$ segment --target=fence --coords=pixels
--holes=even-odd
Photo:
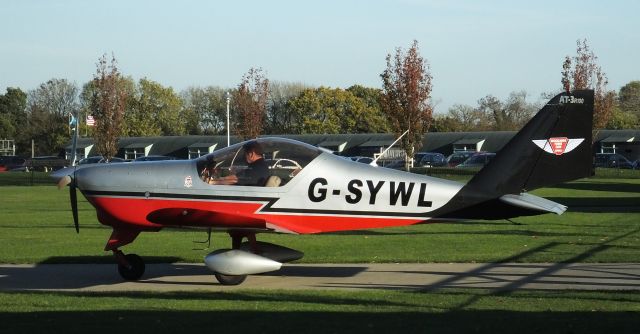
[[[4,172],[0,173],[0,186],[25,186],[44,185],[48,185],[55,186],[55,180],[51,177],[49,173],[33,171],[31,172]]]

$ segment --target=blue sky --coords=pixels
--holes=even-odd
[[[136,79],[147,77],[179,91],[190,86],[214,85],[233,88],[250,67],[262,67],[270,80],[300,82],[315,86],[346,87],[357,84],[373,87],[381,87],[379,75],[385,68],[385,56],[397,47],[408,48],[414,38],[418,40],[422,56],[428,60],[434,80],[433,96],[437,112],[446,112],[449,106],[458,103],[475,105],[478,99],[488,94],[504,98],[512,91],[526,90],[535,102],[541,93],[559,89],[561,67],[564,55],[575,55],[576,40],[586,38],[609,79],[609,88],[616,90],[631,80],[640,80],[640,18],[640,2],[636,1],[443,1],[402,0],[398,1],[335,0],[311,1],[134,1],[130,0],[90,1],[0,0],[0,56],[0,91],[13,87],[29,90],[52,78],[66,78],[80,85],[92,78],[97,60],[103,53],[114,53],[124,74]]]

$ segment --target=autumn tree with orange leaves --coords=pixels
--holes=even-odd
[[[598,57],[590,49],[585,38],[584,40],[577,40],[576,57],[566,56],[563,64],[562,77],[561,81],[563,88],[566,92],[583,89],[594,89],[594,120],[593,125],[594,129],[600,129],[604,128],[611,117],[613,112],[615,96],[615,91],[607,91],[608,78],[597,63]]]
[[[433,109],[429,101],[432,88],[432,77],[428,63],[419,55],[418,43],[415,39],[410,49],[405,54],[401,48],[397,48],[394,57],[388,54],[386,58],[387,67],[381,75],[383,83],[383,90],[381,96],[381,107],[391,122],[391,127],[398,136],[408,130],[408,134],[402,138],[402,146],[408,157],[413,157],[414,152],[421,147],[423,135],[429,128],[432,118]]]
[[[101,154],[106,160],[110,160],[118,151],[117,142],[121,132],[127,97],[127,92],[121,84],[121,75],[117,67],[116,59],[112,56],[110,64],[107,63],[106,53],[99,60],[97,64],[97,70],[90,84],[94,88],[89,103],[89,109],[94,117],[96,122],[96,127],[94,133],[94,140],[97,152]]]
[[[265,119],[267,107],[269,87],[269,81],[265,76],[262,69],[250,68],[248,72],[242,77],[242,80],[237,89],[233,94],[232,99],[235,113],[234,132],[244,139],[250,139],[255,138],[263,132],[263,126]]]

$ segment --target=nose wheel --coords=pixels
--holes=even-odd
[[[135,281],[141,278],[145,271],[145,264],[142,258],[135,254],[128,254],[126,255],[119,250],[114,250],[114,254],[118,262],[118,271],[122,278],[129,281]]]

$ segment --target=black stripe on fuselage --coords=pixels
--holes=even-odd
[[[402,217],[429,218],[434,217],[428,213],[412,213],[396,212],[374,211],[329,210],[317,209],[274,208],[272,206],[277,202],[278,198],[268,197],[235,196],[215,195],[185,194],[163,193],[100,191],[85,190],[81,192],[87,196],[131,197],[153,198],[174,199],[178,199],[182,200],[187,199],[219,201],[266,202],[266,205],[259,211],[267,213],[288,213],[311,214],[323,214],[338,215],[361,216]]]

